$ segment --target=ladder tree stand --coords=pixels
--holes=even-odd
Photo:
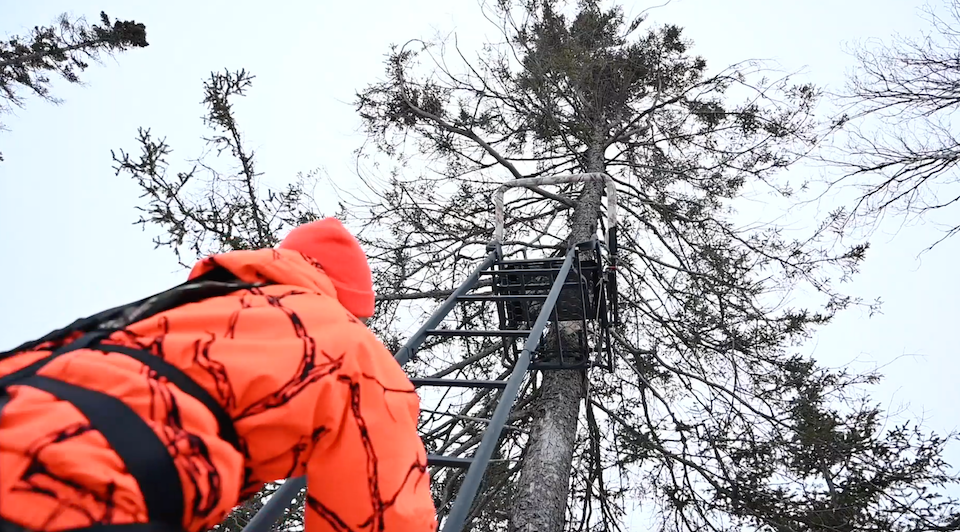
[[[449,511],[441,521],[442,532],[460,532],[466,524],[473,503],[527,375],[534,371],[599,368],[610,372],[613,368],[613,356],[610,339],[610,327],[619,323],[616,282],[617,242],[617,184],[606,173],[586,173],[551,177],[516,179],[500,186],[494,193],[494,238],[487,246],[485,258],[393,356],[402,367],[412,360],[428,338],[501,338],[503,354],[513,362],[512,369],[505,380],[438,378],[410,378],[415,387],[467,388],[500,390],[499,398],[478,445],[470,457],[428,454],[429,467],[466,469],[466,471]],[[509,188],[589,182],[602,181],[605,185],[607,204],[605,235],[602,240],[595,235],[591,239],[569,245],[561,256],[506,260],[503,253],[505,221],[504,216],[504,195]],[[306,486],[306,476],[286,480],[245,527],[243,532],[268,532],[290,506],[297,493]],[[491,330],[440,328],[441,323],[457,305],[463,303],[492,303],[496,305],[500,328]],[[549,324],[571,323],[581,331],[576,349],[564,349],[565,341],[544,341]],[[587,331],[596,332],[593,344]],[[492,278],[492,283],[480,283],[482,278]],[[553,326],[554,333],[560,336],[560,327]]]

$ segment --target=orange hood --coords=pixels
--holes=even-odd
[[[208,257],[195,264],[188,278],[193,279],[219,266],[229,271],[244,283],[260,283],[271,282],[277,284],[297,286],[321,293],[336,298],[338,293],[332,282],[319,265],[305,259],[300,252],[282,249],[263,249],[234,251]]]

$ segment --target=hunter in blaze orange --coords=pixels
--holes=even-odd
[[[307,474],[306,532],[349,531],[434,532],[437,526],[430,489],[425,449],[417,433],[419,399],[411,382],[384,346],[364,324],[375,308],[370,268],[358,243],[336,219],[325,219],[295,228],[277,249],[232,252],[210,257],[195,264],[187,283],[156,296],[88,318],[0,356],[0,529],[52,532],[82,529],[99,532],[204,531],[219,523],[234,507],[271,481]]]

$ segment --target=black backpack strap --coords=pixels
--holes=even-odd
[[[2,393],[6,386],[13,384],[22,379],[33,375],[49,362],[58,357],[70,352],[81,349],[90,347],[109,334],[109,332],[103,331],[98,331],[93,333],[89,333],[66,345],[52,352],[45,357],[38,360],[33,363],[5,376],[0,376],[0,393]]]
[[[9,402],[10,398],[7,394],[0,394],[0,418],[2,418],[2,414],[4,409]]]
[[[136,480],[144,499],[150,523],[127,525],[95,525],[74,530],[82,532],[181,532],[184,515],[183,488],[171,453],[146,421],[118,398],[80,386],[37,374],[39,370],[55,358],[76,350],[87,348],[126,355],[140,362],[181,390],[199,400],[216,418],[220,437],[239,451],[241,447],[232,419],[213,397],[181,370],[146,350],[99,343],[111,334],[136,322],[177,307],[241,290],[259,287],[264,284],[242,283],[226,269],[217,267],[203,275],[164,292],[81,319],[64,328],[0,354],[0,360],[27,351],[49,342],[60,342],[78,331],[84,334],[66,345],[55,349],[47,356],[13,373],[0,377],[0,406],[10,400],[6,388],[12,385],[30,386],[69,402],[89,420],[92,427],[103,435],[112,449],[120,456],[129,472]],[[6,532],[16,525],[0,519],[0,532]],[[30,532],[19,527],[11,532]]]
[[[172,527],[163,523],[151,522],[149,523],[111,524],[98,524],[69,530],[63,532],[184,532],[182,526]]]
[[[47,377],[36,375],[21,380],[15,383],[45,391],[64,401],[68,401],[90,421],[91,426],[105,438],[110,446],[120,457],[129,473],[136,480],[144,499],[149,520],[160,522],[175,528],[182,527],[184,508],[183,490],[175,463],[166,446],[147,423],[136,413],[120,400],[106,394]]]
[[[209,393],[181,370],[157,356],[147,351],[117,345],[101,344],[94,347],[99,351],[123,354],[135,359],[151,369],[159,376],[163,377],[182,391],[190,395],[202,403],[217,419],[220,438],[229,443],[236,449],[242,452],[238,436],[232,420],[228,414]]]
[[[90,333],[18,371],[0,378],[0,401],[10,398],[5,389],[12,385],[28,386],[47,392],[61,400],[69,402],[88,419],[92,427],[103,436],[136,481],[144,499],[150,521],[177,529],[181,527],[184,513],[183,488],[171,453],[146,421],[117,397],[35,373],[55,358],[76,350],[86,348],[126,355],[140,362],[203,404],[217,419],[220,436],[239,451],[241,446],[232,420],[224,409],[199,385],[179,369],[148,351],[113,345],[100,345],[97,333]]]
[[[240,282],[230,271],[218,266],[202,275],[163,292],[149,296],[140,300],[100,312],[94,315],[76,320],[66,327],[53,331],[38,339],[26,342],[15,348],[6,352],[0,352],[0,361],[21,352],[31,350],[44,343],[61,341],[76,332],[88,333],[99,330],[108,334],[141,320],[176,307],[214,297],[226,295],[237,290],[254,288],[264,285]]]
[[[146,421],[119,399],[107,394],[48,377],[36,374],[41,368],[54,359],[67,353],[84,348],[99,349],[97,334],[93,333],[83,337],[18,371],[0,378],[0,397],[8,397],[7,388],[12,385],[28,386],[47,392],[59,399],[70,403],[88,419],[92,427],[99,432],[124,463],[125,467],[138,484],[145,503],[150,521],[176,528],[181,528],[184,511],[183,488],[171,453]],[[147,351],[134,356],[137,360],[153,359],[167,365],[163,367],[155,362],[150,367],[160,367],[166,376],[180,371]],[[228,415],[213,401],[218,422]],[[193,381],[182,372],[170,382]],[[193,387],[186,385],[188,393],[199,386],[194,383]],[[212,400],[197,398],[207,406]]]
[[[79,338],[53,351],[45,357],[13,373],[0,377],[0,401],[8,401],[7,387],[14,385],[28,386],[47,392],[61,400],[69,402],[87,418],[94,429],[101,433],[136,481],[144,498],[150,524],[139,526],[145,532],[180,531],[184,515],[184,501],[183,488],[171,453],[146,421],[118,398],[36,373],[55,358],[70,352],[86,348],[126,355],[140,362],[203,404],[216,417],[220,437],[239,451],[241,445],[231,418],[209,393],[179,369],[148,351],[123,346],[99,344],[109,335],[135,322],[183,305],[261,285],[231,281],[227,270],[215,269],[203,276],[156,295],[79,320],[67,328],[61,329],[9,352],[0,354],[0,360],[50,341],[62,340],[77,331],[86,333]],[[102,526],[81,529],[89,532]]]

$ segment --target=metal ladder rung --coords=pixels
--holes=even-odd
[[[489,388],[502,388],[506,386],[506,381],[494,380],[458,379],[430,378],[410,378],[410,381],[416,386],[437,386],[460,387]]]
[[[446,336],[459,336],[463,337],[472,336],[481,336],[494,337],[498,336],[505,337],[522,337],[529,336],[531,330],[474,330],[452,329],[430,329],[425,332],[429,335]]]
[[[515,301],[538,300],[544,300],[547,298],[547,294],[539,295],[501,295],[492,294],[488,295],[465,295],[458,298],[459,300],[470,301]]]
[[[429,466],[464,468],[468,468],[474,460],[470,458],[455,457],[432,454],[427,454],[427,461]]]
[[[467,468],[473,463],[474,459],[471,457],[457,457],[432,454],[427,454],[428,466]],[[512,461],[509,459],[490,459],[489,463],[499,463]]]
[[[527,259],[512,259],[502,260],[497,262],[498,265],[514,265],[538,263],[546,263],[553,262],[558,264],[563,263],[564,257],[543,257],[545,258]]]
[[[527,285],[517,283],[515,284],[502,284],[493,286],[495,289],[504,290],[518,290],[522,288],[542,290],[543,289],[549,289],[553,283],[548,284],[544,283],[538,283],[534,285],[527,284]],[[579,286],[579,282],[567,280],[561,286],[566,287]],[[553,282],[558,281],[555,278]]]
[[[481,272],[481,275],[507,275],[530,274],[536,274],[540,275],[554,273],[558,273],[560,268],[531,268],[529,269],[517,269],[495,270]]]

